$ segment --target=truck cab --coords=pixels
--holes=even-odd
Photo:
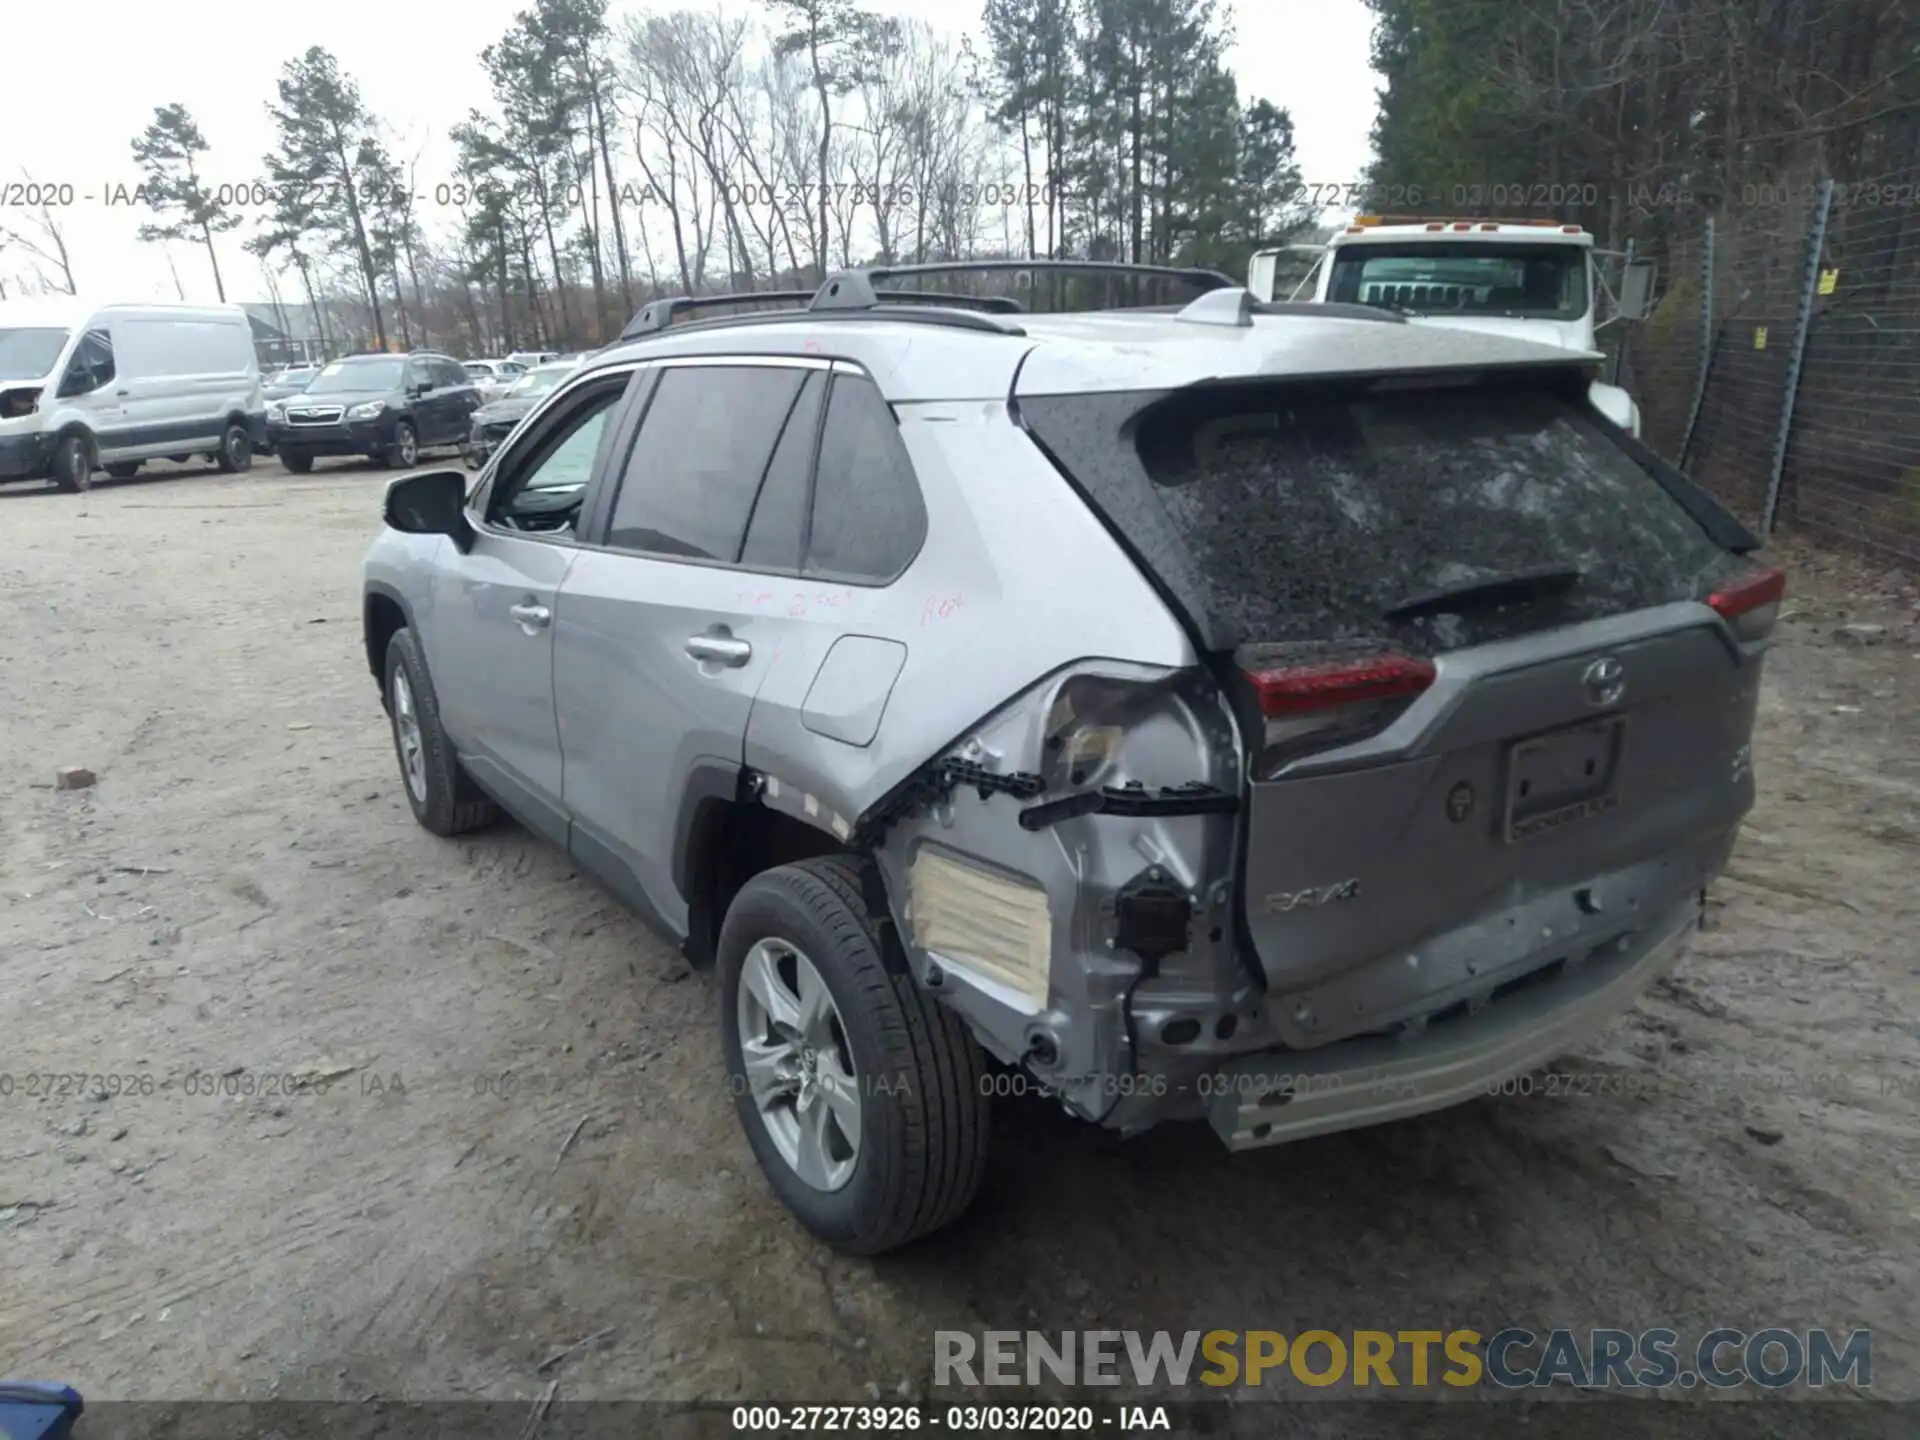
[[[1357,304],[1397,311],[1415,322],[1532,340],[1600,358],[1595,332],[1604,324],[1643,317],[1652,295],[1652,265],[1628,259],[1619,296],[1614,297],[1599,267],[1593,235],[1580,226],[1545,220],[1407,220],[1361,216],[1315,248],[1315,262],[1290,296],[1275,295],[1280,259],[1290,250],[1272,249],[1256,252],[1249,264],[1249,288],[1260,301],[1300,297],[1309,286],[1315,302]],[[1636,437],[1641,433],[1638,406],[1622,388],[1596,380],[1589,395],[1596,409]],[[1602,295],[1608,296],[1614,314],[1602,321],[1598,315]]]

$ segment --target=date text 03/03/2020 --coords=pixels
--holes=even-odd
[[[1097,1406],[1081,1404],[995,1404],[959,1403],[938,1406],[907,1403],[890,1405],[742,1405],[733,1407],[729,1427],[734,1434],[773,1433],[902,1433],[928,1431],[961,1434],[1066,1434],[1117,1431],[1129,1434],[1174,1430],[1168,1406],[1148,1404]]]
[[[923,185],[849,179],[833,183],[730,181],[720,188],[717,198],[732,208],[807,212],[824,203],[836,209],[932,208],[973,210],[1045,204],[1050,195],[1045,186],[1011,182]],[[623,184],[610,193],[580,182],[555,182],[540,190],[504,187],[496,182],[453,179],[417,186],[355,185],[351,199],[359,204],[388,208],[479,210],[517,198],[561,208],[609,204],[621,210],[673,209],[670,197],[651,185]],[[107,181],[86,186],[62,181],[0,184],[0,207],[61,209],[96,204],[112,208],[153,208],[153,197],[143,181]],[[283,208],[326,208],[347,198],[344,188],[331,182],[240,181],[209,184],[208,200],[222,211],[267,212]]]

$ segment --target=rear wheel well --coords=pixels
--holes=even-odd
[[[705,967],[713,963],[722,924],[736,894],[756,875],[777,866],[811,858],[853,853],[830,833],[757,803],[716,798],[703,803],[695,815],[689,831],[684,895],[688,903],[688,931],[684,954],[693,965]]]
[[[406,626],[406,616],[400,604],[388,595],[372,592],[365,597],[363,622],[365,642],[369,667],[377,682],[381,684],[384,696],[386,654],[393,635]]]

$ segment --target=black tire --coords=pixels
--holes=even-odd
[[[104,466],[105,474],[117,480],[123,480],[132,478],[140,471],[142,462],[138,461],[112,463]]]
[[[436,701],[420,648],[410,629],[401,628],[390,639],[386,656],[384,694],[404,791],[417,822],[436,835],[450,837],[483,828],[498,819],[498,807],[474,783],[456,760],[451,744],[440,725]],[[402,741],[402,723],[395,682],[396,673],[404,673],[420,731],[425,795],[416,795],[408,776]]]
[[[244,472],[250,469],[254,453],[251,433],[246,425],[230,422],[223,433],[221,447],[215,458],[219,471],[230,474]]]
[[[393,438],[380,460],[389,468],[411,468],[418,462],[419,450],[417,432],[411,421],[401,420],[396,423]]]
[[[305,474],[313,470],[314,458],[311,454],[283,450],[279,457],[281,462],[290,473]]]
[[[89,438],[79,434],[67,434],[57,443],[50,464],[50,474],[58,488],[67,493],[83,493],[89,490],[94,463],[93,447]]]
[[[989,1104],[982,1081],[984,1056],[958,1017],[923,994],[906,968],[890,919],[869,912],[864,862],[835,855],[763,871],[742,888],[725,917],[718,949],[722,1041],[736,1107],[751,1147],[777,1196],[815,1237],[844,1254],[873,1255],[900,1247],[956,1220],[973,1201],[984,1173],[989,1131]],[[744,960],[757,941],[783,939],[807,956],[831,994],[851,1056],[860,1098],[860,1142],[854,1174],[838,1191],[819,1190],[802,1179],[779,1153],[745,1081],[738,1002]]]

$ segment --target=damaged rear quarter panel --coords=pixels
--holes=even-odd
[[[778,654],[756,698],[745,739],[745,764],[853,820],[979,722],[1050,673],[1082,658],[1106,656],[1172,668],[1192,664],[1195,658],[1180,627],[1101,526],[1009,418],[1004,403],[968,402],[898,406],[901,429],[927,509],[927,541],[901,578],[884,587],[800,583],[768,588],[768,600],[790,618]],[[902,644],[907,652],[871,744],[853,746],[807,729],[803,716],[816,676],[841,635],[861,635]]]
[[[1193,667],[1197,658],[1178,622],[1097,520],[1012,420],[1004,403],[956,402],[896,406],[927,512],[927,541],[902,577],[886,587],[786,585],[767,592],[788,618],[777,655],[754,702],[744,746],[747,768],[775,782],[768,803],[842,836],[878,801],[995,716],[996,769],[1034,771],[1042,765],[1047,701],[1029,695],[1042,680],[1090,662],[1111,662],[1130,674],[1156,675]],[[1063,859],[1062,836],[1095,824],[1116,835],[1126,822],[1094,818],[1036,834],[1018,826],[1019,800],[998,794],[983,803],[971,789],[953,799],[952,812],[978,818],[943,835],[947,847],[1044,881],[1058,926],[1077,923],[1074,862]],[[825,658],[842,635],[860,635],[904,645],[906,654],[871,743],[856,746],[807,728],[804,713]],[[910,830],[903,829],[883,845],[882,867],[903,937],[912,933],[904,908]],[[970,1014],[993,1049],[1023,1044],[1021,1017],[1001,1007],[987,1026]],[[1190,744],[1187,760],[1158,784],[1193,779]],[[1129,875],[1146,863],[1136,850],[1127,862]],[[1091,1056],[1063,1057],[1063,1065],[1095,1063]],[[1201,819],[1157,822],[1199,827]]]

